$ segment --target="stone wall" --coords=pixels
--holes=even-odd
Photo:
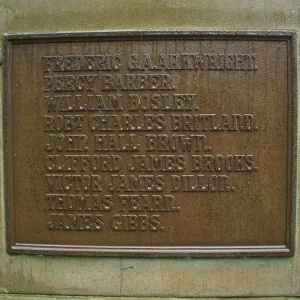
[[[282,258],[272,257],[264,258],[131,258],[74,257],[31,255],[10,255],[6,254],[3,176],[3,140],[1,129],[0,134],[1,149],[0,156],[1,165],[0,174],[1,181],[0,222],[0,299],[61,299],[53,295],[72,296],[140,297],[265,297],[293,297],[300,296],[300,254],[299,223],[300,213],[298,205],[296,215],[296,241],[295,256]],[[287,30],[295,30],[300,34],[300,2],[296,0],[283,1],[279,0],[218,0],[173,0],[153,1],[147,0],[106,0],[92,1],[75,0],[71,1],[61,0],[29,0],[25,1],[15,0],[1,0],[0,5],[0,33],[24,33],[45,32],[146,30]],[[2,89],[2,66],[0,85]],[[43,297],[37,295],[50,295]]]

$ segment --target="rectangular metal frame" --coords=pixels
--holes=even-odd
[[[48,33],[8,34],[4,34],[4,91],[3,95],[4,159],[5,190],[7,245],[7,253],[57,255],[115,256],[158,257],[219,257],[242,256],[290,256],[294,255],[295,239],[296,199],[297,143],[297,123],[296,52],[296,31],[279,31],[270,31],[126,31],[74,32]],[[289,157],[287,186],[292,188],[288,190],[288,215],[290,216],[286,234],[287,238],[286,245],[271,246],[221,247],[137,247],[130,246],[122,247],[98,246],[55,245],[41,244],[26,244],[16,243],[14,236],[15,229],[13,216],[14,212],[14,179],[13,168],[9,167],[13,165],[12,140],[12,129],[9,125],[13,116],[11,91],[12,87],[11,63],[12,59],[11,48],[13,44],[65,42],[78,41],[95,41],[99,39],[106,41],[119,39],[126,40],[159,40],[168,38],[175,40],[180,37],[188,40],[203,39],[210,39],[217,40],[231,38],[238,40],[247,40],[248,38],[260,40],[266,39],[271,40],[288,40],[289,70],[288,79],[289,107],[288,134],[289,140],[288,149]]]

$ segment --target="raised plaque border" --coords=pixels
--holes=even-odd
[[[7,253],[12,254],[25,254],[99,256],[155,257],[226,257],[249,256],[293,256],[295,251],[295,234],[297,179],[297,73],[296,65],[297,45],[297,35],[295,30],[241,31],[230,31],[109,31],[42,33],[7,33],[3,35],[3,60],[4,64],[3,113],[4,171],[4,188]],[[11,49],[13,44],[88,41],[96,41],[100,39],[105,41],[126,40],[161,40],[166,38],[175,40],[180,38],[190,40],[200,39],[221,40],[228,39],[245,40],[249,38],[259,40],[286,40],[288,44],[288,108],[288,167],[288,173],[287,184],[288,192],[286,244],[273,246],[207,246],[167,247],[157,246],[153,247],[133,246],[89,246],[16,243],[14,235],[15,231],[14,216],[14,188],[13,159],[12,129],[11,123],[13,116],[11,63],[12,59]]]

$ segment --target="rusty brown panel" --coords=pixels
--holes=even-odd
[[[147,32],[9,35],[5,36],[5,169],[7,216],[8,253],[88,255],[171,256],[293,255],[294,235],[293,231],[295,187],[295,132],[296,124],[294,32]]]

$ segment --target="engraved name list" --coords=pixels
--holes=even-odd
[[[45,114],[44,119],[44,130],[46,137],[45,149],[46,153],[45,164],[48,191],[46,198],[49,215],[48,230],[75,230],[152,231],[165,230],[164,219],[165,214],[176,214],[181,211],[176,201],[177,193],[197,192],[210,193],[231,192],[235,191],[235,183],[231,180],[230,173],[257,171],[254,155],[248,152],[215,152],[211,138],[214,132],[229,132],[233,135],[241,131],[248,132],[258,130],[255,115],[251,113],[237,114],[230,114],[225,111],[221,114],[202,113],[202,105],[198,90],[186,91],[188,93],[177,93],[177,87],[182,82],[174,82],[171,70],[195,72],[220,71],[230,72],[234,71],[255,72],[258,68],[255,54],[164,53],[156,56],[145,53],[137,54],[131,53],[126,56],[118,53],[107,55],[83,55],[43,56]],[[110,216],[104,221],[104,215]],[[124,153],[129,153],[124,160]]]

